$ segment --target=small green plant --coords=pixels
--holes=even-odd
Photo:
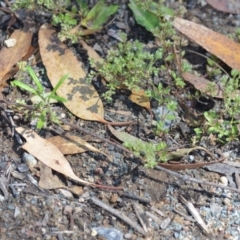
[[[85,0],[77,0],[73,2],[69,0],[55,0],[57,1],[49,0],[16,0],[12,8],[14,10],[21,8],[25,8],[32,9],[40,8],[41,10],[52,14],[52,22],[53,26],[60,27],[61,31],[58,35],[61,39],[70,39],[73,43],[77,42],[78,38],[84,35],[84,29],[79,27],[87,28],[88,32],[85,34],[93,33],[101,29],[103,25],[108,19],[108,18],[118,10],[118,5],[108,5],[102,0],[98,1],[90,10]]]
[[[33,104],[33,110],[32,110],[26,114],[29,115],[31,119],[37,119],[37,129],[40,129],[46,126],[48,122],[49,121],[53,123],[59,124],[59,121],[54,111],[52,110],[51,105],[51,101],[54,100],[58,102],[64,102],[68,101],[66,99],[56,95],[56,92],[63,83],[68,77],[68,75],[63,76],[58,82],[57,84],[51,92],[47,93],[45,91],[43,86],[33,70],[29,65],[25,67],[24,68],[24,63],[20,62],[20,69],[22,69],[22,71],[26,71],[30,76],[36,86],[36,89],[31,87],[28,85],[19,80],[15,80],[11,82],[12,86],[16,86],[36,96],[40,99],[37,103]]]
[[[238,89],[240,88],[240,71],[232,70],[231,75],[232,76],[224,75],[220,81],[224,90],[224,95],[222,107],[222,110],[211,110],[204,113],[206,120],[205,128],[207,133],[211,133],[216,135],[219,141],[223,143],[228,142],[235,140],[239,137],[240,133],[240,94]]]
[[[141,88],[145,89],[148,84],[150,84],[149,80],[150,80],[152,76],[156,76],[159,72],[159,68],[155,67],[154,65],[156,61],[162,59],[162,49],[160,48],[154,54],[144,51],[144,45],[138,41],[127,41],[125,33],[122,36],[123,42],[119,43],[114,49],[109,50],[107,57],[99,63],[95,63],[92,59],[91,61],[91,65],[94,70],[90,74],[88,78],[91,81],[92,78],[99,75],[108,81],[106,86],[108,90],[102,95],[108,101],[112,101],[112,95],[120,88],[131,90],[137,90]]]
[[[165,162],[168,160],[167,157],[167,146],[165,142],[161,142],[157,144],[150,143],[139,140],[134,142],[124,142],[124,146],[133,152],[135,156],[141,156],[144,160],[145,158],[145,166],[150,168],[154,168],[157,164],[159,162]]]

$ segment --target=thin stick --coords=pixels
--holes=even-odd
[[[113,215],[119,218],[128,224],[134,229],[140,233],[145,236],[147,236],[147,233],[136,223],[128,217],[122,213],[108,205],[103,202],[95,197],[92,197],[91,199],[94,204],[104,209],[109,212]]]
[[[206,181],[202,180],[199,180],[195,178],[190,177],[186,175],[183,175],[167,169],[159,166],[156,166],[155,169],[162,171],[163,171],[169,174],[177,177],[182,179],[184,181],[188,181],[196,183],[203,184],[216,187],[229,190],[232,191],[240,193],[240,190],[235,188],[225,186],[221,185]]]
[[[188,201],[182,196],[180,196],[180,200],[187,208],[196,221],[199,225],[203,232],[207,235],[209,234],[209,230],[207,225],[204,222],[202,218],[197,210],[193,205],[192,203]]]
[[[149,204],[151,201],[151,199],[146,198],[134,195],[135,194],[124,193],[120,195],[122,196],[120,197],[124,197],[132,199],[137,200],[140,202],[147,204]]]

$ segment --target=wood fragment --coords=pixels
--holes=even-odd
[[[122,196],[120,197],[132,198],[130,199],[138,200],[138,201],[146,204],[150,204],[151,200],[150,199],[138,196],[131,193],[124,193],[120,195]]]
[[[237,171],[235,171],[235,180],[237,187],[238,190],[240,190],[240,179],[239,175]]]
[[[6,185],[7,181],[7,179],[3,176],[1,176],[0,181],[0,190],[1,190],[3,194],[5,199],[8,199],[9,195],[5,185]]]
[[[209,230],[207,226],[204,222],[199,213],[196,209],[191,202],[187,201],[183,196],[180,196],[180,201],[185,205],[196,221],[199,225],[203,232],[208,235],[209,234]]]
[[[145,222],[149,223],[148,222],[146,218],[146,216],[141,206],[135,202],[132,201],[132,204],[138,218],[145,232],[148,232],[148,230],[147,226]]]
[[[91,200],[94,204],[104,209],[109,212],[115,216],[119,218],[128,224],[134,229],[140,233],[144,236],[147,236],[147,234],[144,230],[143,228],[142,228],[136,223],[131,219],[121,212],[120,212],[117,210],[108,205],[95,197],[92,197]]]
[[[154,207],[151,207],[151,210],[159,214],[160,216],[165,217],[165,214],[161,211],[158,209]]]
[[[155,215],[148,211],[146,211],[146,215],[148,216],[160,226],[162,222],[162,220]]]
[[[187,220],[192,222],[196,222],[196,220],[189,216],[188,216],[180,211],[181,210],[175,209],[172,210]]]

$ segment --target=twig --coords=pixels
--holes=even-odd
[[[6,178],[2,176],[0,179],[0,188],[3,194],[5,199],[8,199],[9,195],[5,185],[7,183],[7,179]]]
[[[206,181],[203,180],[199,180],[195,178],[189,177],[190,176],[180,174],[170,170],[164,168],[159,166],[156,166],[155,169],[162,171],[163,171],[169,174],[177,177],[180,178],[184,181],[188,181],[200,184],[203,184],[216,187],[219,188],[225,189],[236,192],[240,193],[240,190],[235,188],[225,186],[221,185]]]
[[[237,171],[235,171],[235,180],[238,190],[240,190],[240,179],[239,175]]]
[[[92,197],[91,200],[94,204],[104,209],[109,212],[115,216],[119,218],[128,224],[133,228],[144,236],[147,236],[147,233],[136,223],[128,217],[121,212],[109,206],[100,200],[95,197]]]
[[[165,217],[165,214],[163,212],[156,208],[152,206],[150,209],[155,212],[159,214],[160,216]]]
[[[186,219],[187,220],[192,222],[196,222],[196,220],[189,216],[188,216],[180,211],[181,210],[175,209],[172,210],[175,212]]]
[[[204,222],[200,215],[196,209],[191,202],[187,201],[183,196],[180,196],[180,200],[187,208],[197,222],[203,231],[204,233],[208,235],[209,234],[209,230],[207,226]]]
[[[132,201],[132,204],[136,214],[145,232],[148,232],[147,226],[145,222],[146,220],[147,222],[146,215],[144,213],[144,212],[141,206],[135,202]]]
[[[152,201],[150,199],[141,197],[139,196],[137,196],[133,194],[124,193],[120,195],[122,196],[120,197],[125,197],[130,198],[135,200],[139,200],[138,201],[146,204],[148,204]]]
[[[160,218],[148,211],[146,211],[146,215],[149,217],[154,221],[160,226],[162,222],[162,220]]]

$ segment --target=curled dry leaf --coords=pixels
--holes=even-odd
[[[92,85],[91,85],[85,80],[86,74],[81,64],[74,55],[58,38],[54,30],[46,29],[46,26],[42,26],[39,32],[39,46],[42,59],[47,71],[47,74],[52,85],[55,87],[58,82],[61,78],[67,74],[70,76],[60,87],[57,91],[57,94],[67,99],[67,102],[64,102],[64,105],[74,114],[78,117],[87,120],[99,121],[95,116],[96,115],[103,117],[103,105],[101,100],[98,94]]]
[[[16,131],[25,138],[27,142],[22,146],[23,149],[27,151],[40,161],[52,169],[63,174],[68,177],[82,184],[89,185],[90,185],[90,183],[81,179],[75,175],[69,163],[60,151],[53,144],[42,138],[32,130],[28,130],[21,127],[17,127]]]
[[[82,153],[86,151],[92,151],[100,153],[106,155],[106,154],[97,149],[85,141],[78,137],[76,136],[66,135],[64,136],[56,136],[46,139],[50,142],[56,146],[64,155],[73,154]]]
[[[223,92],[222,87],[213,82],[210,81],[202,77],[197,76],[193,74],[186,72],[184,73],[182,73],[182,78],[183,76],[184,80],[192,84],[195,88],[201,92],[211,96],[214,97],[222,99],[223,97]]]
[[[220,11],[228,13],[239,14],[240,12],[240,1],[238,0],[206,0],[206,2],[214,8]]]
[[[194,41],[211,53],[219,58],[229,66],[234,69],[240,70],[240,45],[229,38],[228,37],[213,31],[203,26],[180,18],[175,18],[173,25],[179,31],[185,35],[193,41]]]
[[[10,77],[9,73],[13,66],[14,65],[22,59],[27,53],[30,47],[32,38],[32,33],[19,30],[15,30],[11,36],[10,38],[17,39],[17,41],[14,47],[9,48],[5,47],[2,48],[0,52],[0,86],[4,84],[4,82],[8,79],[4,76],[8,74],[8,77]]]

